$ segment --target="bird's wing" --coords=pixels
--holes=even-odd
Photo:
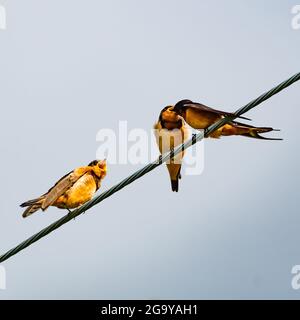
[[[207,106],[200,103],[190,102],[184,104],[185,107],[193,108],[198,110],[201,111],[209,112],[223,116],[233,116],[234,114],[232,113],[219,110],[215,109],[212,108]],[[247,120],[251,120],[251,119],[241,116],[237,117],[243,119]]]
[[[83,167],[72,171],[60,179],[45,195],[45,199],[42,205],[42,210],[46,209],[50,206],[62,195],[71,187],[73,186],[76,181],[80,178],[87,172],[89,171],[88,167]]]
[[[156,140],[160,153],[162,153],[162,141],[160,133],[160,130],[162,130],[162,127],[160,122],[159,120],[156,124],[155,122],[153,129],[154,127],[154,133]]]

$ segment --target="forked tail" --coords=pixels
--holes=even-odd
[[[274,131],[279,131],[281,130],[270,128],[272,127],[255,127],[235,121],[223,126],[221,129],[221,134],[222,136],[235,135],[239,135],[258,139],[271,140],[283,140],[280,138],[270,138],[262,136],[259,134]]]
[[[41,209],[43,202],[45,198],[46,197],[42,196],[36,199],[30,200],[21,204],[20,207],[27,207],[22,216],[25,218],[29,216],[34,213],[40,209]]]

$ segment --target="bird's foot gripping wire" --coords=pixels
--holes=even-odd
[[[72,210],[71,212],[71,210],[67,208],[69,217],[73,212]],[[74,219],[75,221],[75,216]]]

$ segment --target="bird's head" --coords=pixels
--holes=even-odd
[[[162,122],[166,122],[175,123],[179,121],[181,121],[181,117],[179,116],[177,112],[174,111],[174,106],[167,106],[161,111],[159,119]]]
[[[182,100],[176,103],[173,109],[178,114],[182,116],[184,115],[186,109],[186,105],[192,103],[192,101],[187,99],[183,99],[185,100]]]
[[[106,159],[102,160],[95,160],[90,163],[89,166],[92,167],[94,174],[101,179],[102,179],[106,176],[107,170],[107,168]]]

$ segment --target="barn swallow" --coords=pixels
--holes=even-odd
[[[156,139],[161,155],[173,149],[177,146],[183,143],[187,139],[189,134],[188,129],[182,117],[175,112],[171,110],[174,106],[166,106],[161,112],[157,123],[154,126]],[[184,152],[182,152],[177,155],[168,161],[166,165],[170,175],[172,191],[178,192],[178,186],[181,175],[180,175],[182,159],[184,155]]]
[[[226,116],[234,116],[234,114],[232,113],[214,109],[199,103],[192,102],[191,100],[181,100],[174,106],[173,110],[183,117],[187,124],[196,129],[205,129],[214,123]],[[283,140],[276,138],[267,138],[260,135],[260,133],[263,133],[271,131],[280,131],[269,127],[256,127],[245,124],[235,121],[230,121],[229,123],[219,128],[209,135],[209,137],[218,138],[222,136],[239,135],[258,139],[271,140]],[[240,116],[239,118],[249,120],[248,118]]]
[[[28,207],[23,214],[24,219],[40,209],[45,210],[50,206],[53,206],[70,211],[70,209],[77,208],[91,199],[96,191],[100,188],[101,182],[106,175],[107,169],[106,164],[106,160],[95,160],[86,166],[80,167],[75,169],[61,178],[48,192],[35,199],[27,201],[20,205],[22,207]]]

